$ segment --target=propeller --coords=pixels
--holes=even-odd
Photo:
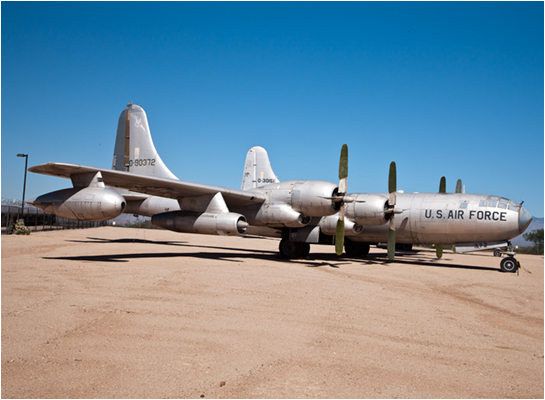
[[[389,197],[388,204],[388,208],[385,212],[386,214],[390,214],[389,223],[389,227],[387,239],[387,248],[388,258],[393,261],[395,254],[395,216],[396,194],[397,179],[396,176],[396,166],[395,162],[391,162],[389,171],[388,184]]]
[[[458,193],[462,193],[462,183],[461,179],[458,179],[457,182],[456,187],[456,191],[454,192]]]
[[[439,189],[439,193],[446,193],[446,178],[443,176],[440,181]],[[441,244],[437,244],[436,247],[436,255],[438,259],[442,258],[443,250],[443,245]],[[461,180],[457,181],[459,182],[461,188]],[[458,190],[458,182],[457,184],[457,188]]]
[[[336,226],[335,249],[336,253],[338,256],[342,255],[344,246],[344,236],[345,228],[344,224],[345,210],[345,201],[344,197],[347,191],[348,160],[348,148],[346,144],[342,146],[339,165],[339,188],[336,201],[340,201],[340,215]]]

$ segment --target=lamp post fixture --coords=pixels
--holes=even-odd
[[[23,193],[22,202],[22,209],[23,219],[24,217],[24,210],[25,198],[26,184],[27,170],[28,158],[28,154],[17,154],[17,157],[25,157],[25,167],[24,172],[25,170],[24,179]]]

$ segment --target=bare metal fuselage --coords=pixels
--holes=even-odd
[[[447,194],[437,193],[397,193],[397,202],[396,209],[402,210],[400,214],[396,215],[396,241],[400,243],[423,244],[430,244],[434,243],[449,244],[472,242],[490,242],[508,240],[519,235],[524,231],[531,220],[529,213],[517,203],[495,196],[451,193]],[[354,241],[373,243],[384,242],[387,236],[388,225],[356,227],[345,233]]]
[[[487,242],[506,241],[523,233],[531,219],[529,213],[518,204],[500,197],[474,194],[410,193],[397,193],[396,236],[397,243],[420,244],[450,244],[474,242]],[[262,216],[267,214],[264,210],[272,209],[282,213],[282,206],[292,206],[291,188],[296,185],[292,182],[282,182],[286,185],[273,184],[257,189],[253,191],[267,193],[270,197],[261,207],[250,207],[232,208],[231,211],[245,215],[250,225],[246,233],[280,237],[282,229],[288,228],[279,223],[275,224],[270,222],[270,215],[264,223]],[[347,207],[345,235],[353,241],[367,243],[383,243],[387,240],[388,224],[369,226],[363,226],[353,222],[355,218],[355,202]],[[168,211],[181,210],[177,200],[148,196],[145,200],[129,201],[125,212],[149,216]],[[334,235],[334,227],[338,218],[338,213],[318,219],[314,217],[308,224],[290,228],[292,230],[303,229],[309,232],[318,228],[323,234]],[[364,202],[368,196],[378,196],[376,194],[349,194],[358,202]],[[317,244],[316,235],[306,235],[300,240]],[[377,194],[387,199],[388,194]],[[285,186],[282,191],[278,186]]]

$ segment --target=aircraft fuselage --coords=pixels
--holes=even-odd
[[[453,244],[467,242],[490,242],[507,240],[524,232],[531,220],[530,214],[519,204],[504,198],[486,195],[450,193],[397,193],[397,200],[396,209],[400,211],[396,216],[396,241],[400,243],[423,244]],[[360,226],[356,224],[351,230],[346,229],[346,236],[354,241],[372,243],[385,242],[389,225],[369,226]],[[365,194],[353,195],[356,198],[364,198]],[[351,218],[351,209],[348,208],[347,217]]]

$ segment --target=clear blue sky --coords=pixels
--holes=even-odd
[[[442,175],[447,177],[447,191],[454,191],[456,179],[462,178],[467,192],[499,195],[523,203],[532,215],[542,218],[544,205],[544,2],[357,2],[161,3],[139,2],[2,2],[1,169],[2,197],[21,198],[24,162],[16,153],[29,153],[29,166],[55,161],[111,168],[117,120],[129,100],[141,105],[146,110],[156,147],[169,168],[182,180],[239,188],[246,151],[256,144],[267,148],[274,170],[281,180],[319,179],[337,182],[339,150],[344,142],[349,145],[349,192],[385,192],[390,161],[397,161],[398,188],[410,192],[436,192]],[[71,181],[28,173],[27,198],[71,186]]]

